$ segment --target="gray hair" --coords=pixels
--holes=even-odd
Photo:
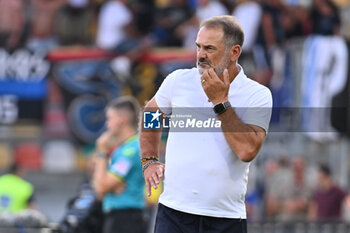
[[[226,49],[230,49],[233,45],[237,44],[241,46],[242,47],[244,40],[244,33],[242,28],[240,24],[237,20],[236,17],[228,15],[223,15],[221,16],[215,16],[201,22],[200,27],[201,28],[205,27],[208,28],[215,28],[220,27],[222,28],[224,33],[223,38],[224,42],[226,45]]]

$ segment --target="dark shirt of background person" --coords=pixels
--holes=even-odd
[[[312,10],[311,15],[313,22],[313,32],[314,34],[325,35],[332,35],[339,34],[340,32],[340,18],[338,10],[335,4],[330,0],[315,0],[314,3]]]

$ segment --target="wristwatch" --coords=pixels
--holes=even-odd
[[[214,108],[214,112],[218,115],[221,114],[226,111],[230,106],[231,108],[231,105],[229,101],[225,101],[225,102],[218,103],[214,106],[213,110]]]

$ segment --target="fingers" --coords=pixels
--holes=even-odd
[[[148,196],[150,196],[152,187],[155,189],[157,189],[160,182],[160,180],[163,176],[164,170],[164,165],[159,165],[154,168],[150,167],[149,169],[152,169],[149,171],[145,171],[149,173],[145,174],[145,183],[147,191]]]
[[[209,73],[209,69],[206,69],[203,74],[202,76],[204,76],[206,80],[212,79],[211,78]]]
[[[210,76],[209,78],[208,70],[205,70],[201,77],[201,80],[205,79],[203,80],[209,80]]]
[[[211,79],[218,79],[218,77],[216,73],[213,68],[209,68],[211,69],[208,69],[208,74]]]
[[[210,83],[212,79],[209,74],[209,70],[207,69],[206,69],[201,77],[201,82],[203,86],[208,83]]]
[[[161,178],[163,177],[164,170],[163,166],[159,166],[157,172],[158,177]]]
[[[209,81],[210,83],[210,81],[215,79],[218,78],[213,68],[208,68],[210,69],[206,69],[203,74],[202,77],[203,78],[207,81]]]
[[[149,181],[151,185],[154,189],[157,189],[157,185],[153,175],[149,178]]]
[[[113,133],[109,130],[105,131],[101,136],[101,138],[104,140],[109,140],[113,137]]]
[[[219,76],[218,76],[213,68],[211,68],[208,70],[208,74],[211,78],[211,79],[219,82],[223,82],[226,86],[229,85],[230,85],[229,78],[228,70],[226,69],[224,70],[223,75],[223,79],[220,79]]]
[[[148,179],[145,179],[145,183],[147,191],[147,195],[150,196],[151,196],[151,185],[148,181]]]
[[[153,186],[156,190],[158,183],[159,185],[159,178],[157,172],[156,172],[154,173],[153,173],[152,177],[155,184],[155,186]]]
[[[205,77],[204,76],[203,74],[201,77],[201,82],[203,86],[206,81]]]
[[[102,152],[103,152],[107,153],[109,150],[109,145],[113,136],[113,133],[110,131],[105,131],[97,140],[97,144],[96,142],[98,149]]]

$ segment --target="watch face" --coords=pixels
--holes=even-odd
[[[222,104],[224,103],[220,103],[214,106],[214,111],[216,114],[220,114],[221,113],[226,109],[224,105]]]
[[[231,108],[231,106],[230,102],[226,101],[226,102],[216,104],[214,107],[214,111],[216,114],[220,114],[226,111],[226,108],[227,110],[230,106]]]

